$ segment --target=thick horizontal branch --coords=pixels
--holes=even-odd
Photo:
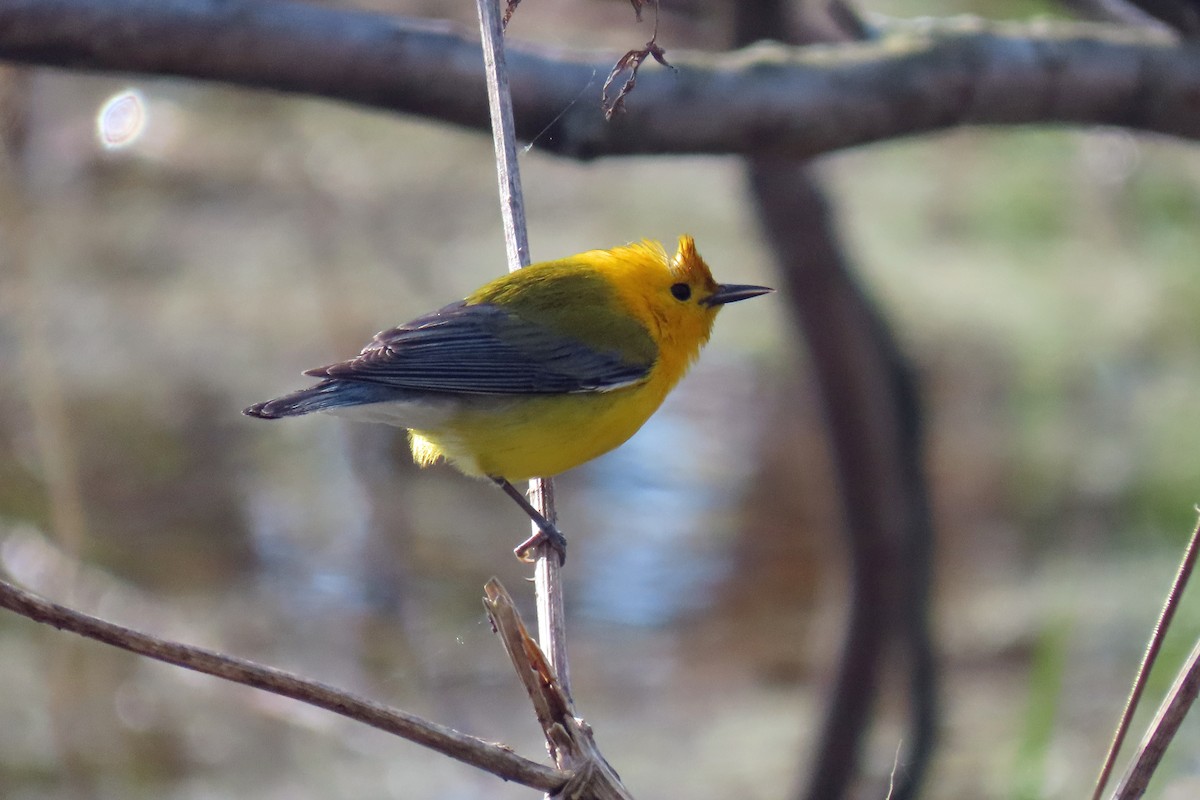
[[[342,715],[391,733],[511,781],[544,791],[552,791],[563,785],[570,776],[517,755],[501,745],[493,744],[396,709],[392,709],[327,685],[278,670],[204,649],[162,639],[96,618],[44,599],[0,580],[0,606],[37,621],[154,659],[295,699]]]
[[[1183,43],[1156,31],[1078,23],[1003,24],[954,19],[884,26],[875,41],[799,48],[763,44],[725,55],[670,52],[676,71],[644,67],[625,114],[606,124],[599,108],[600,86],[617,55],[573,52],[510,43],[508,57],[518,134],[526,142],[536,137],[539,149],[577,158],[639,154],[778,154],[807,157],[857,145],[960,126],[1059,123],[1118,126],[1194,139],[1200,138],[1200,44]],[[458,26],[272,0],[6,0],[0,4],[0,60],[87,70],[179,76],[319,96],[410,113],[479,130],[489,127],[479,41]]]

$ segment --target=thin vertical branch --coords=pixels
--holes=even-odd
[[[537,601],[538,633],[540,646],[545,653],[549,664],[557,676],[559,685],[568,698],[572,698],[568,661],[566,650],[564,590],[560,557],[544,543],[537,550],[534,584]],[[530,482],[530,501],[552,523],[557,523],[554,498],[554,485],[550,479],[538,479]]]
[[[1182,594],[1195,567],[1197,558],[1200,554],[1200,521],[1194,530],[1159,618],[1156,624],[1136,676],[1129,696],[1100,773],[1092,796],[1093,800],[1100,800],[1115,764],[1116,759],[1125,738],[1170,624],[1179,605]]]
[[[528,265],[530,261],[528,240],[517,154],[515,127],[507,69],[503,45],[503,29],[497,0],[477,0],[480,18],[484,61],[499,185],[508,267],[510,272]]]
[[[477,0],[479,14],[501,203],[501,208],[509,270],[514,271],[530,264],[529,249],[517,155],[517,143],[503,42],[503,29],[498,0]],[[569,673],[565,644],[565,617],[559,556],[544,542],[536,551],[535,583],[540,644],[565,693],[570,697]],[[530,502],[552,523],[556,522],[552,481],[544,478],[531,481]]]

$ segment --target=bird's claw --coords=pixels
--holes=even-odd
[[[537,556],[533,551],[541,545],[545,544],[558,555],[560,567],[565,565],[567,541],[563,534],[555,527],[551,526],[547,528],[539,527],[534,534],[514,548],[514,553],[521,561],[532,562],[536,560]]]

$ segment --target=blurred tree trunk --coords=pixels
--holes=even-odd
[[[936,725],[935,667],[928,620],[933,533],[924,473],[920,413],[912,372],[882,317],[857,282],[839,240],[836,221],[817,179],[806,160],[759,156],[748,159],[749,182],[762,224],[778,263],[785,290],[806,337],[825,410],[851,556],[851,609],[836,681],[807,786],[798,796],[824,800],[848,796],[856,776],[860,749],[869,726],[884,663],[903,663],[909,671],[908,732],[904,738],[906,762],[901,765],[892,798],[915,797],[932,751]],[[740,47],[765,38],[784,38],[795,45],[862,36],[854,14],[840,2],[801,4],[793,21],[786,0],[747,0],[736,5],[735,38]],[[906,658],[887,659],[892,634]]]

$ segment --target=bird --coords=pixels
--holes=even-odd
[[[386,423],[407,429],[412,457],[422,467],[444,460],[467,475],[490,479],[523,508],[539,530],[514,551],[528,561],[533,548],[545,540],[565,562],[566,537],[512,485],[513,481],[555,476],[620,446],[645,423],[691,366],[709,339],[717,313],[724,305],[772,292],[770,287],[716,283],[690,235],[681,235],[672,258],[660,242],[647,240],[530,265],[491,281],[459,301],[379,333],[354,358],[304,371],[319,383],[246,408],[244,414],[265,420],[323,412],[354,420]]]

